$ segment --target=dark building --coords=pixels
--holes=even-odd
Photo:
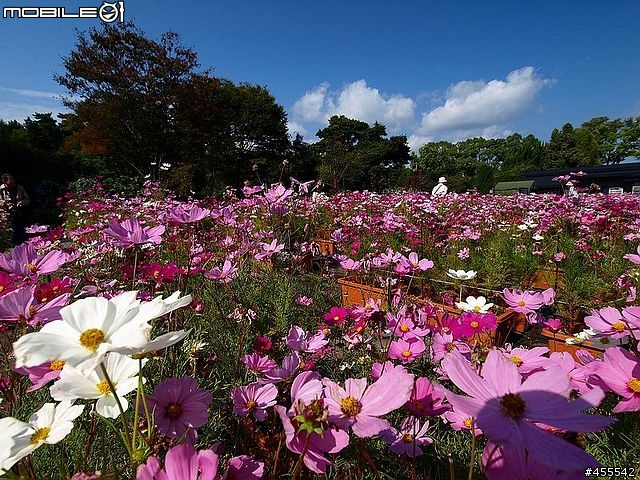
[[[640,193],[640,162],[634,162],[615,165],[605,165],[531,171],[524,174],[520,180],[532,180],[536,183],[533,190],[537,193],[563,193],[559,182],[552,180],[556,177],[582,171],[588,175],[575,177],[578,181],[576,185],[580,189],[587,188],[593,184],[598,185],[602,193]]]

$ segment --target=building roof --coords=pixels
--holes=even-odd
[[[535,180],[523,180],[521,181],[499,182],[495,186],[494,192],[497,194],[502,194],[519,193],[521,189],[527,189],[529,192],[535,188]]]

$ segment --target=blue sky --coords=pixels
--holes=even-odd
[[[134,21],[152,39],[171,29],[181,34],[183,43],[197,51],[202,67],[213,67],[214,76],[266,86],[287,112],[291,132],[301,132],[309,142],[332,114],[342,114],[372,123],[376,120],[386,125],[390,134],[407,134],[414,149],[429,141],[445,140],[454,141],[475,136],[498,137],[516,132],[548,141],[552,129],[570,121],[575,127],[595,116],[621,118],[640,116],[640,40],[637,35],[640,4],[638,0],[565,2],[560,0],[518,1],[397,1],[315,0],[157,1],[125,0],[125,19]],[[0,118],[22,120],[34,112],[63,111],[57,96],[65,92],[51,77],[63,71],[61,58],[72,50],[76,37],[74,29],[86,30],[101,23],[96,19],[34,19],[0,18]],[[78,7],[99,7],[102,0],[3,0],[3,6],[65,6],[68,12],[77,12]]]

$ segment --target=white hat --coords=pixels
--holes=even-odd
[[[446,183],[447,181],[445,177],[439,177],[438,183]]]

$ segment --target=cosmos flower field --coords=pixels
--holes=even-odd
[[[345,479],[524,479],[633,478],[640,475],[640,304],[636,299],[640,270],[640,198],[634,195],[585,195],[575,198],[552,195],[501,196],[470,194],[436,197],[418,192],[384,194],[354,192],[330,197],[309,192],[308,185],[249,187],[220,199],[177,199],[154,183],[147,183],[142,196],[130,199],[106,195],[99,186],[61,199],[61,227],[31,226],[29,241],[0,255],[0,478],[97,480],[102,479],[182,480],[310,478]],[[561,335],[570,352],[552,345]],[[543,271],[550,279],[546,286],[537,283]],[[355,298],[344,289],[360,284]]]

